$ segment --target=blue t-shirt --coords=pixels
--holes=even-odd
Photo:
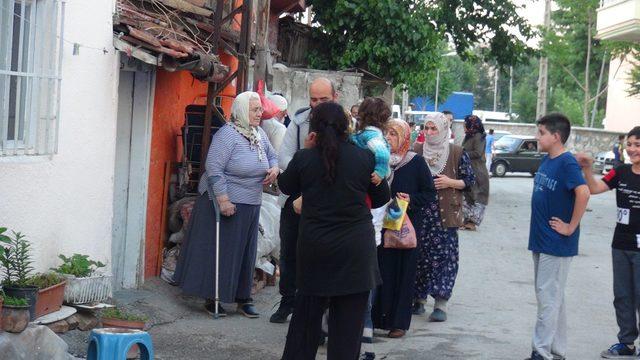
[[[532,210],[531,217],[529,244],[528,249],[531,251],[561,257],[575,256],[578,252],[579,226],[571,236],[564,236],[552,229],[549,223],[552,217],[556,217],[567,223],[571,222],[575,201],[575,188],[586,183],[583,177],[581,169],[573,155],[566,152],[552,159],[545,155],[535,177],[531,205]]]
[[[486,145],[485,152],[486,154],[490,154],[492,152],[492,148],[494,141],[494,136],[492,135],[487,135],[486,138]]]

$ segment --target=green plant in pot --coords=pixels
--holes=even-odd
[[[64,276],[67,280],[64,298],[65,302],[72,304],[77,304],[94,303],[104,301],[110,296],[112,291],[111,276],[98,272],[98,269],[105,267],[104,263],[90,259],[88,255],[74,254],[70,256],[61,255],[57,256],[62,260],[62,264],[52,270]]]
[[[27,298],[7,296],[5,296],[2,308],[2,329],[8,332],[15,333],[20,333],[26,328],[30,320],[29,310],[30,304]]]
[[[31,285],[37,286],[38,290],[38,294],[36,302],[36,312],[35,314],[36,318],[46,315],[59,310],[61,308],[64,298],[64,293],[66,282],[66,278],[59,274],[52,272],[48,273],[39,273],[29,279],[28,282]]]
[[[118,307],[113,307],[101,311],[100,314],[102,327],[107,328],[118,328],[125,329],[144,330],[148,318],[146,316],[135,314]],[[127,355],[127,359],[136,358],[139,351],[138,346],[135,345],[130,348]]]
[[[24,235],[19,232],[12,231],[12,235],[3,235],[8,242],[3,241],[6,245],[0,253],[0,263],[4,269],[5,273],[5,277],[2,283],[4,291],[7,297],[28,299],[30,306],[29,312],[32,319],[35,318],[35,305],[38,291],[38,287],[29,283],[31,275],[33,271],[32,262],[31,245]]]

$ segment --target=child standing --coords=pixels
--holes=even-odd
[[[567,344],[565,302],[564,295],[569,267],[572,257],[578,254],[579,224],[585,211],[589,196],[589,190],[583,177],[578,163],[571,153],[567,152],[564,146],[570,134],[571,127],[568,118],[561,114],[555,113],[544,116],[537,122],[538,130],[536,135],[541,151],[549,153],[543,160],[535,177],[531,205],[532,209],[528,250],[532,251],[534,266],[535,291],[538,305],[536,325],[533,333],[531,360],[548,360],[564,358]]]
[[[617,222],[613,238],[612,247],[614,306],[619,330],[617,343],[601,353],[603,358],[629,358],[636,359],[636,349],[634,344],[639,334],[637,314],[640,305],[640,125],[632,129],[627,135],[626,149],[632,164],[619,164],[613,169],[601,180],[595,179],[592,171],[593,159],[583,154],[576,156],[583,170],[591,194],[599,194],[616,188]]]
[[[384,130],[391,115],[391,110],[389,106],[382,98],[376,97],[369,97],[364,99],[358,110],[358,124],[355,133],[351,135],[351,140],[354,144],[363,149],[369,149],[375,155],[375,169],[372,175],[372,182],[377,185],[386,178],[390,171],[389,166],[390,152],[389,147],[384,136]]]

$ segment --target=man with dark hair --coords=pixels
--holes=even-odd
[[[489,129],[489,133],[486,137],[486,145],[485,149],[486,163],[486,167],[490,177],[491,175],[492,153],[495,140],[494,135],[494,129]]]
[[[359,113],[359,109],[360,105],[358,104],[353,104],[350,109],[351,121],[351,129],[355,131],[357,125]]]
[[[530,235],[528,248],[532,253],[534,265],[534,285],[538,307],[535,328],[533,333],[531,360],[549,360],[566,357],[567,335],[565,301],[565,290],[569,268],[572,258],[578,254],[579,226],[589,200],[589,189],[576,159],[564,146],[570,134],[571,125],[567,117],[558,113],[552,113],[541,118],[538,122],[537,138],[540,151],[548,153],[543,159],[535,177],[531,205]]]
[[[624,155],[624,147],[625,135],[619,135],[618,138],[618,142],[615,143],[613,147],[614,159],[614,164],[612,165],[615,167],[625,163]]]
[[[280,203],[282,207],[280,218],[280,276],[279,289],[282,296],[279,308],[270,318],[271,323],[284,323],[293,310],[296,291],[296,249],[300,216],[299,216],[302,198],[299,194],[288,197],[282,195]],[[305,140],[309,132],[309,117],[311,109],[322,103],[336,101],[338,96],[333,84],[329,79],[321,77],[314,80],[309,87],[309,96],[310,100],[309,107],[298,110],[286,131],[279,153],[279,167],[284,171],[296,152],[304,147]]]

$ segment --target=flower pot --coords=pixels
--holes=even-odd
[[[62,274],[67,280],[67,284],[64,293],[64,302],[70,304],[83,304],[103,301],[112,296],[112,276],[108,275],[99,275],[83,278],[79,278],[72,275]]]
[[[59,310],[63,303],[66,281],[63,282],[44,289],[39,290],[36,303],[35,319]]]
[[[4,300],[2,296],[0,296],[0,332],[2,332],[2,308],[3,302]]]
[[[105,328],[120,328],[131,329],[144,330],[145,322],[143,321],[134,321],[118,319],[110,318],[102,318],[102,326]]]
[[[11,306],[5,304],[2,309],[2,329],[8,332],[15,333],[19,333],[23,331],[27,327],[30,320],[29,307],[25,306]]]
[[[102,328],[120,328],[129,329],[144,330],[145,322],[141,321],[134,321],[118,319],[110,318],[102,318]],[[134,344],[129,350],[126,357],[128,359],[134,359],[138,357],[139,350],[138,346]]]
[[[10,286],[3,286],[3,289],[7,297],[22,298],[26,298],[29,304],[28,308],[31,320],[36,318],[35,313],[38,291],[38,287],[34,286],[22,286],[12,285]]]

